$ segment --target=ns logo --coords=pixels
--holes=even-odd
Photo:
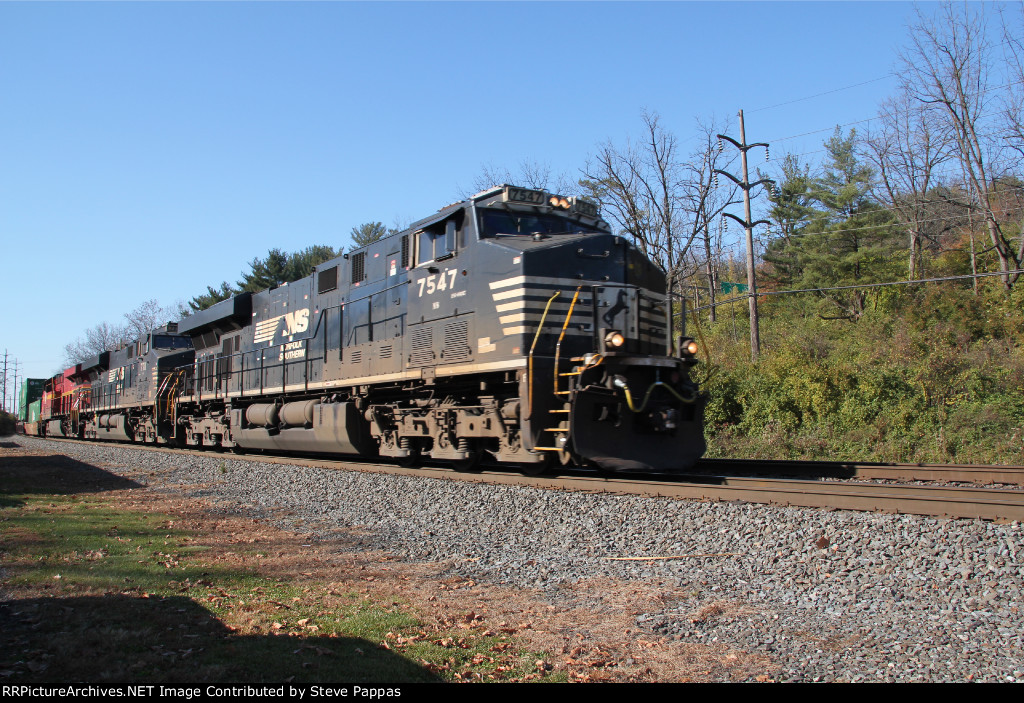
[[[282,319],[285,323],[283,336],[287,337],[304,332],[308,329],[309,317],[309,309],[307,308],[271,318],[257,323],[254,332],[254,343],[271,342],[276,335]]]

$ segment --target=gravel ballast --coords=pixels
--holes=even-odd
[[[46,441],[19,436],[19,445],[42,448],[128,476],[155,489],[207,500],[218,510],[268,519],[315,540],[342,540],[346,549],[385,550],[408,560],[446,564],[447,574],[513,587],[536,589],[553,604],[576,597],[573,584],[600,578],[665,585],[678,595],[658,610],[636,615],[639,629],[684,642],[715,644],[761,655],[776,664],[776,681],[1012,681],[1024,679],[1024,637],[1020,610],[1024,602],[1024,531],[1020,523],[998,524],[976,521],[569,492],[275,464],[221,454],[205,456],[144,451],[118,446]],[[621,557],[678,557],[673,559],[625,560]]]

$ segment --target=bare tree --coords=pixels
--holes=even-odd
[[[181,315],[171,307],[162,307],[156,299],[150,299],[142,303],[134,309],[124,314],[126,322],[126,330],[129,337],[127,341],[143,339],[155,328],[176,320],[180,319]]]
[[[999,92],[1003,108],[1003,116],[1006,132],[1005,138],[1009,147],[1020,156],[1024,156],[1024,39],[1021,34],[1024,29],[1024,6],[1019,5],[1016,17],[1008,16],[1008,13],[1001,12],[1003,43],[1003,55],[1007,72],[1007,83]]]
[[[126,326],[117,326],[104,322],[86,330],[83,336],[66,345],[64,351],[64,366],[69,367],[105,351],[113,351],[122,347],[127,343],[129,335]]]
[[[687,187],[692,174],[678,155],[678,142],[675,136],[664,129],[657,114],[645,112],[642,117],[644,125],[643,140],[636,144],[628,142],[622,150],[610,142],[602,146],[596,156],[586,165],[581,182],[587,194],[600,204],[604,215],[622,232],[630,236],[640,249],[667,272],[669,295],[673,300],[685,271],[691,246],[699,231],[690,225],[687,209],[687,196],[692,194]]]
[[[470,190],[460,189],[459,197],[464,199],[492,187],[507,184],[512,184],[562,195],[577,195],[578,187],[563,173],[553,174],[551,166],[528,158],[520,162],[518,170],[514,173],[506,167],[496,167],[489,164],[484,166],[474,180]]]
[[[911,48],[902,54],[904,90],[922,104],[939,108],[954,140],[956,157],[960,164],[977,213],[983,220],[998,260],[1004,286],[1010,290],[1020,274],[1010,272],[1019,269],[1024,258],[1024,237],[1015,251],[995,212],[997,197],[994,186],[1000,162],[1007,145],[1006,139],[1000,139],[992,108],[996,95],[991,84],[995,48],[988,39],[984,17],[972,7],[951,4],[944,4],[936,20],[925,18],[919,12],[917,25],[911,28]]]
[[[966,204],[949,197],[952,191],[940,189],[943,167],[954,158],[955,140],[936,105],[918,102],[904,91],[882,104],[879,114],[880,127],[866,139],[866,155],[876,168],[884,201],[894,214],[908,237],[908,279],[916,279],[920,268],[923,242],[928,241],[937,244],[939,236],[959,224],[959,218],[949,216],[959,210],[964,215]]]
[[[184,316],[183,303],[179,301],[168,307],[161,306],[154,298],[144,302],[134,309],[124,314],[125,324],[113,325],[105,321],[85,331],[84,336],[79,338],[65,346],[64,355],[65,366],[71,366],[105,351],[115,351],[138,339],[144,339],[154,328],[179,319]]]
[[[725,187],[716,187],[715,169],[728,170],[737,156],[734,151],[725,156],[716,135],[723,131],[713,120],[706,122],[698,121],[699,142],[685,166],[686,177],[684,185],[683,209],[686,216],[685,226],[691,239],[697,241],[702,248],[703,258],[702,266],[706,275],[709,304],[709,318],[712,323],[717,319],[715,304],[722,258],[722,244],[723,228],[715,226],[726,208],[738,202],[739,187],[730,184]]]

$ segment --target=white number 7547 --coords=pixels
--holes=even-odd
[[[457,273],[457,269],[446,269],[443,273],[437,274],[433,274],[419,280],[418,297],[424,296],[424,291],[429,295],[439,291],[444,291],[454,287]]]

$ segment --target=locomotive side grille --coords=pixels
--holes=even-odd
[[[377,356],[381,359],[389,359],[392,357],[393,349],[392,345],[385,345],[380,348]]]
[[[353,284],[361,282],[366,278],[365,271],[365,262],[366,252],[360,252],[352,255],[351,266],[352,264],[351,280]]]
[[[465,320],[449,323],[445,326],[444,333],[444,350],[442,353],[445,361],[457,361],[467,359],[470,355],[470,349],[468,343],[468,322]]]
[[[362,351],[360,350],[354,350],[349,353],[347,361],[350,363],[356,364],[361,363]]]
[[[338,272],[338,267],[334,266],[318,273],[318,294],[323,294],[337,288]]]
[[[409,365],[421,365],[429,363],[433,360],[433,341],[432,339],[433,327],[422,327],[412,332],[410,338],[410,345],[411,351]]]

